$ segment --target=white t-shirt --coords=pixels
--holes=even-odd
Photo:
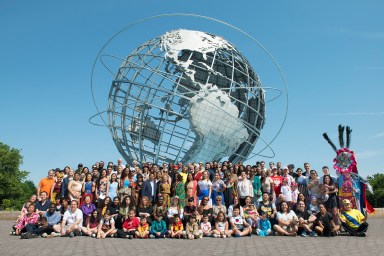
[[[292,220],[295,216],[296,218],[296,215],[294,211],[290,210],[290,212],[286,214],[286,215],[279,212],[277,214],[277,219],[281,218],[279,219],[282,221]]]
[[[290,187],[288,186],[283,185],[282,187],[281,185],[281,193],[285,196],[285,200],[288,202],[291,202],[292,200],[292,191]]]
[[[79,209],[75,209],[77,210],[73,213],[71,209],[68,209],[64,214],[63,218],[63,222],[67,224],[65,225],[71,225],[75,223],[76,221],[80,219],[79,225],[80,227],[82,226],[83,218],[83,214],[81,210]]]
[[[232,217],[230,218],[230,222],[234,224],[235,224],[236,227],[239,228],[245,227],[243,226],[244,222],[244,220],[239,214],[238,216]]]

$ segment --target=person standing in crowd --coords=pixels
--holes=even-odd
[[[44,178],[41,179],[37,187],[37,195],[40,195],[42,191],[43,192],[46,192],[48,198],[51,198],[51,194],[52,188],[54,184],[56,181],[54,177],[54,172],[53,170],[49,170],[48,172],[48,176]]]
[[[180,205],[183,209],[186,203],[185,186],[185,182],[184,184],[182,176],[178,173],[176,173],[175,176],[174,191],[174,195],[178,197],[180,201]]]
[[[217,196],[221,196],[224,202],[225,199],[224,194],[224,193],[226,186],[224,182],[221,178],[218,172],[217,172],[215,173],[214,174],[214,178],[212,182],[212,189],[211,198],[212,202],[215,202],[217,197]]]
[[[165,174],[163,174],[161,182],[158,185],[160,194],[164,197],[164,201],[167,205],[168,207],[170,206],[170,202],[171,186],[168,179],[169,176]]]
[[[207,171],[203,171],[205,172],[202,172],[202,179],[198,181],[198,185],[200,193],[199,194],[199,206],[203,198],[208,197],[209,199],[209,204],[212,205],[211,195],[212,193],[212,183],[209,179],[209,176]]]
[[[50,198],[51,202],[55,202],[56,201],[56,197],[60,197],[61,195],[61,190],[62,182],[64,174],[61,172],[60,171],[57,175],[56,180],[52,186],[51,189]]]
[[[90,201],[93,202],[94,194],[96,185],[94,181],[93,183],[92,176],[92,175],[93,174],[89,173],[86,175],[86,179],[85,181],[82,185],[82,202],[80,203],[84,203],[84,199],[87,195],[88,196],[90,197]]]
[[[233,202],[234,197],[237,197],[238,190],[237,189],[237,175],[230,172],[231,171],[226,171],[225,173],[224,182],[226,186],[226,188],[224,191],[224,197],[225,205],[227,208],[234,203]]]
[[[117,179],[117,175],[114,173],[112,173],[111,176],[109,185],[108,194],[109,197],[114,198],[118,196],[118,190],[119,188]]]
[[[287,185],[290,187],[293,182],[295,182],[294,178],[289,174],[289,168],[286,166],[283,167],[283,172],[282,176],[283,180],[286,179],[288,183]]]
[[[303,166],[304,166],[304,170],[305,170],[303,173],[303,175],[309,177],[310,175],[310,165],[307,161]]]
[[[245,171],[242,171],[241,174],[241,178],[238,182],[238,193],[240,201],[241,206],[244,206],[245,204],[245,199],[246,197],[250,197],[252,198],[254,196],[252,182],[248,179]]]
[[[251,177],[250,179],[252,182],[254,194],[254,198],[253,196],[252,201],[253,204],[257,204],[262,194],[261,185],[260,176],[258,176],[256,172],[256,168],[252,168],[251,171]]]
[[[149,202],[153,204],[156,202],[157,198],[156,198],[158,187],[158,186],[155,180],[155,176],[152,172],[149,176],[149,180],[145,181],[142,186],[141,193],[141,198],[146,197],[151,201]]]
[[[299,193],[303,194],[305,198],[306,199],[310,198],[309,197],[307,186],[307,177],[303,175],[303,170],[301,168],[297,168],[296,173],[297,173],[296,182],[298,186]]]
[[[190,198],[192,198],[193,199],[194,205],[195,206],[197,207],[198,203],[197,196],[197,182],[194,178],[192,173],[188,173],[187,178],[186,185],[185,183],[185,188],[188,200]]]
[[[64,198],[68,198],[69,195],[68,186],[71,180],[72,181],[74,176],[74,172],[71,168],[68,172],[68,176],[65,178],[64,179],[62,183],[61,190],[61,196]]]
[[[274,199],[277,199],[279,196],[281,192],[282,180],[284,179],[278,174],[277,169],[278,168],[273,168],[272,170],[272,174],[270,178],[273,180],[274,186],[273,184],[274,194]]]
[[[319,177],[319,182],[320,186],[322,184],[324,184],[324,178],[327,174],[328,175],[331,177],[332,181],[332,183],[336,184],[337,182],[337,177],[335,177],[331,175],[328,167],[327,166],[323,166],[322,168],[323,176]]]
[[[104,169],[103,169],[100,174],[100,176],[96,184],[96,188],[95,193],[96,198],[99,205],[107,196],[108,198],[109,182],[107,176],[106,170]]]
[[[338,212],[337,191],[338,193],[337,183],[334,182],[332,178],[329,174],[327,174],[323,176],[323,181],[321,185],[322,199],[323,202],[326,207],[327,211],[332,213],[334,220],[335,223],[338,223],[338,219],[337,214],[338,216]]]
[[[318,202],[321,202],[321,193],[319,185],[319,177],[317,176],[317,172],[314,170],[310,170],[310,176],[307,181],[308,182],[307,187],[310,193],[311,198],[312,197],[316,197]]]
[[[80,180],[80,173],[76,172],[74,175],[74,176],[73,180],[70,181],[68,185],[68,195],[70,200],[77,200],[80,204],[81,192],[82,187],[82,183]]]

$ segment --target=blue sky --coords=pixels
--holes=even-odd
[[[353,129],[351,150],[356,151],[359,171],[366,176],[383,170],[379,161],[384,155],[384,109],[380,103],[384,94],[384,17],[382,13],[384,6],[382,1],[163,1],[78,1],[15,1],[3,0],[0,5],[0,115],[2,119],[0,127],[0,141],[22,150],[24,161],[22,168],[30,172],[30,179],[36,182],[51,168],[69,166],[76,167],[80,161],[88,166],[97,161],[116,161],[119,155],[107,129],[93,126],[88,122],[89,117],[96,113],[91,97],[90,88],[91,69],[98,52],[107,40],[118,31],[136,20],[163,13],[192,13],[213,17],[230,23],[249,33],[266,47],[278,61],[287,80],[289,96],[289,112],[284,128],[272,145],[276,155],[274,159],[258,158],[251,160],[280,161],[285,165],[291,163],[300,166],[309,161],[314,169],[319,170],[324,165],[331,165],[335,154],[322,137],[322,133],[327,132],[336,143],[338,124],[350,125]],[[203,21],[185,21],[166,24],[171,28],[177,29],[183,26],[200,29],[216,29]],[[262,136],[270,138],[281,120],[281,114],[270,110],[267,121],[269,126]],[[144,29],[135,31],[139,43],[158,35],[152,33],[156,29]],[[262,80],[272,74],[263,73],[264,63],[262,57],[255,64]],[[98,88],[99,96],[109,89],[109,83]],[[236,34],[229,31],[221,31],[227,37],[237,38]],[[101,107],[106,100],[107,96],[98,98]],[[242,51],[245,55],[253,50],[245,46]],[[165,20],[153,27],[160,29]]]

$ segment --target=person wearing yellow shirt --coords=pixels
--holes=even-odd
[[[348,199],[344,199],[342,202],[344,209],[340,214],[340,219],[341,223],[344,228],[350,235],[364,237],[366,236],[365,232],[366,232],[368,228],[368,224],[365,217],[359,210],[353,209],[351,203]]]

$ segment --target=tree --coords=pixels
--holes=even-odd
[[[373,207],[377,208],[384,207],[384,174],[378,173],[372,176],[368,176],[367,179],[371,185],[373,189],[373,194],[368,191],[367,192],[367,197],[368,201],[372,204]]]
[[[22,163],[22,157],[20,153],[20,150],[12,148],[4,143],[0,142],[0,202],[5,202],[2,200],[10,200],[11,204],[11,207],[19,208],[35,191],[35,186],[33,182],[27,179],[29,172],[20,170],[20,166]],[[8,203],[10,201],[4,201]]]

